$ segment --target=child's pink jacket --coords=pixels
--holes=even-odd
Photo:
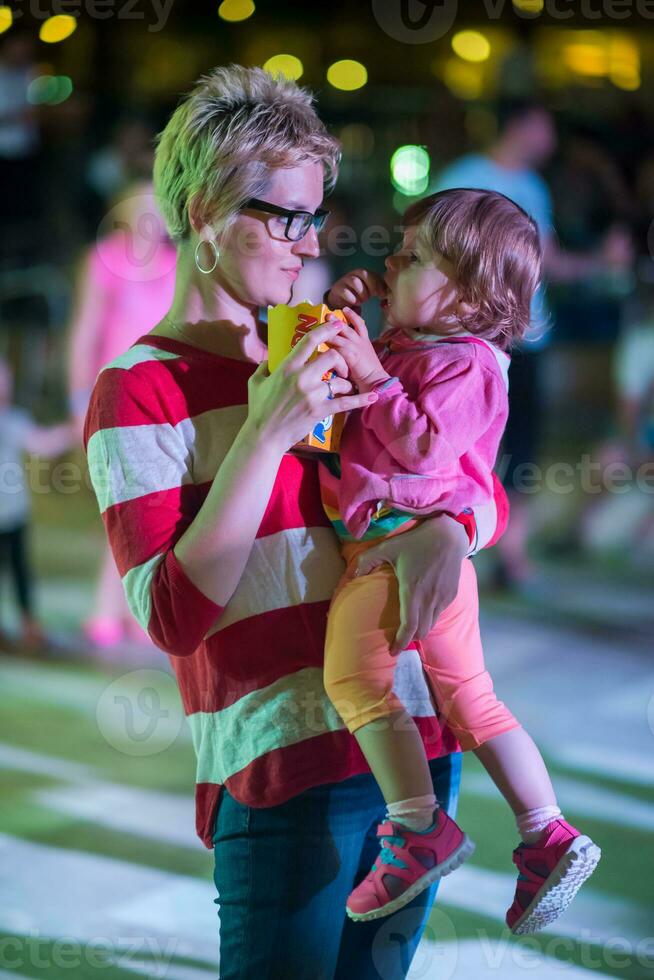
[[[380,389],[378,402],[348,416],[340,446],[341,479],[330,486],[337,492],[341,518],[354,538],[362,537],[380,504],[421,516],[441,511],[455,514],[493,498],[493,470],[508,415],[508,355],[486,341],[467,335],[421,339],[391,328],[375,344],[383,366],[393,379]],[[321,466],[321,478],[331,482],[334,478]]]

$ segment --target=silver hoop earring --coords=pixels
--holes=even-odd
[[[205,240],[200,239],[197,244],[195,251],[195,263],[198,271],[204,274],[209,274],[214,271],[219,261],[220,253],[213,240],[209,239]],[[207,269],[201,267],[199,259],[199,252],[200,246],[204,243],[211,246],[214,254],[213,265]]]

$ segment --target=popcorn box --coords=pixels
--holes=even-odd
[[[268,308],[268,362],[270,372],[274,371],[297,343],[310,331],[325,321],[331,311],[345,322],[345,316],[340,310],[332,311],[324,304],[313,305],[306,301],[294,306],[282,304]],[[344,423],[343,412],[336,415],[329,415],[316,424],[313,430],[295,447],[320,452],[337,452]],[[321,343],[311,359],[328,349],[328,344]],[[322,377],[328,380],[335,376],[335,372],[331,370]]]

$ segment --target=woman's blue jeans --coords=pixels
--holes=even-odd
[[[400,980],[406,976],[436,894],[437,883],[393,916],[367,923],[353,922],[345,915],[345,902],[352,888],[368,873],[379,850],[375,827],[384,820],[385,808],[379,788],[369,773],[340,782],[315,787],[278,806],[262,809],[243,806],[223,790],[215,825],[215,881],[219,896],[221,980],[391,980]],[[458,753],[430,762],[435,794],[451,815],[456,809],[462,759]]]

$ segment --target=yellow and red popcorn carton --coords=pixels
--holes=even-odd
[[[298,342],[310,331],[324,322],[329,314],[333,313],[346,323],[345,315],[339,310],[332,311],[324,304],[313,305],[306,301],[294,306],[282,304],[268,307],[268,363],[270,372],[274,371]],[[313,430],[300,443],[296,444],[298,448],[327,452],[337,452],[344,423],[344,413],[327,416],[315,425]],[[327,344],[321,343],[311,359],[330,348]],[[331,369],[322,377],[328,381],[336,375]]]

